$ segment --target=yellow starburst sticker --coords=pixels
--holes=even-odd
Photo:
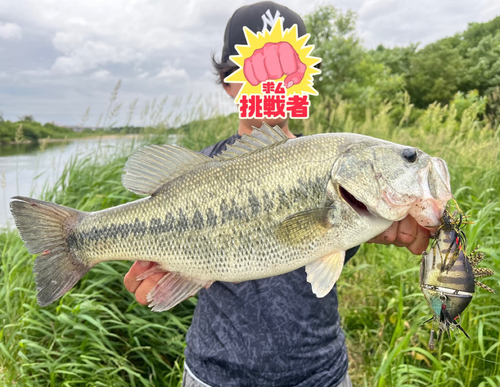
[[[235,48],[239,55],[233,55],[229,57],[239,68],[223,80],[228,83],[243,83],[235,100],[239,107],[240,118],[272,118],[289,116],[291,118],[309,118],[309,95],[319,95],[313,86],[313,76],[322,73],[316,66],[322,59],[310,55],[314,47],[306,44],[310,35],[297,36],[297,24],[283,31],[281,19],[279,18],[271,30],[265,30],[256,34],[246,27],[243,27],[247,45],[236,45]]]

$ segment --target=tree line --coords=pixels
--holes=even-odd
[[[322,58],[320,75],[316,76],[314,85],[321,97],[346,102],[353,120],[364,121],[367,112],[375,113],[383,106],[390,104],[392,116],[398,121],[404,114],[409,97],[413,108],[408,119],[415,120],[431,103],[453,104],[457,110],[457,119],[461,119],[461,112],[474,103],[478,103],[480,116],[487,119],[494,128],[500,125],[500,15],[487,23],[470,23],[467,29],[450,37],[446,37],[423,47],[418,44],[390,48],[383,45],[371,50],[364,47],[356,31],[356,13],[349,10],[345,12],[328,5],[318,8],[304,18],[310,37],[308,43],[315,46],[313,55]],[[24,116],[17,122],[4,121],[0,113],[0,142],[14,142],[21,123],[25,140],[37,141],[42,138],[60,138],[78,136],[91,133],[76,134],[72,130],[51,124],[40,125],[30,116]],[[142,128],[128,126],[112,129],[118,133],[138,133]],[[316,109],[313,102],[312,110]]]
[[[315,79],[315,87],[320,94],[352,101],[354,110],[363,113],[366,108],[374,109],[386,100],[394,104],[401,103],[405,89],[416,108],[424,109],[432,103],[448,104],[456,99],[470,102],[484,98],[485,112],[495,125],[499,125],[500,107],[500,16],[486,23],[470,23],[466,30],[422,47],[418,44],[391,48],[381,45],[372,50],[365,48],[356,32],[356,14],[351,11],[343,12],[331,6],[323,6],[305,17],[306,27],[311,36],[308,43],[316,46],[312,55],[322,57],[322,74]]]

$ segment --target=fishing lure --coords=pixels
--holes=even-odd
[[[426,300],[434,314],[427,322],[434,320],[433,325],[437,322],[438,326],[437,343],[439,341],[443,333],[457,328],[470,338],[460,324],[460,315],[467,307],[471,301],[475,290],[475,285],[479,286],[488,291],[494,293],[494,290],[478,281],[477,278],[493,275],[493,270],[477,267],[484,257],[483,253],[477,253],[475,249],[470,255],[466,255],[466,248],[467,242],[466,237],[461,228],[462,224],[462,215],[457,219],[445,211],[443,216],[442,223],[428,252],[422,254],[420,269],[420,286]],[[434,329],[432,328],[429,343],[429,350],[435,349]]]

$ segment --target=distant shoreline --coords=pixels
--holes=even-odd
[[[12,141],[8,142],[0,143],[0,148],[2,145],[33,144],[39,143],[43,141],[49,143],[54,143],[68,141],[78,140],[82,140],[109,139],[128,138],[139,137],[143,134],[125,134],[121,135],[117,134],[110,134],[108,135],[97,135],[78,137],[72,137],[59,139],[57,138],[51,139],[53,138],[48,138],[38,139],[37,141],[25,140],[18,142]]]

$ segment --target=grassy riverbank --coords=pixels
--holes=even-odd
[[[120,136],[134,134],[141,134],[145,132],[144,128],[134,127],[128,127],[91,129],[87,128],[83,130],[76,131],[70,128],[60,126],[50,123],[43,124],[33,121],[20,120],[16,122],[6,121],[0,121],[0,152],[3,152],[4,148],[14,145],[25,145],[66,141],[68,139],[93,137],[108,136]]]
[[[185,336],[196,300],[190,299],[170,311],[156,314],[137,304],[121,283],[130,263],[118,262],[98,265],[85,276],[70,293],[45,309],[36,305],[34,277],[32,273],[33,257],[28,254],[15,231],[6,231],[0,234],[1,267],[0,272],[0,384],[30,386],[178,386],[180,379]],[[342,321],[350,351],[350,371],[356,386],[494,386],[500,384],[500,338],[499,297],[478,289],[471,305],[462,317],[462,324],[472,340],[459,333],[443,340],[431,354],[427,348],[430,326],[420,326],[431,314],[419,289],[418,278],[419,258],[397,247],[366,245],[346,267],[338,283]],[[430,106],[416,122],[407,123],[411,108],[408,104],[402,106],[403,118],[394,123],[389,106],[381,106],[374,118],[368,113],[365,121],[356,123],[349,115],[347,105],[341,102],[324,101],[316,104],[315,112],[307,122],[293,122],[293,130],[307,134],[331,131],[351,131],[416,146],[433,155],[444,158],[449,165],[454,193],[462,209],[475,223],[464,227],[471,247],[480,243],[487,257],[482,265],[500,272],[500,196],[500,131],[479,119],[477,105],[472,103],[457,120],[455,107]],[[97,210],[134,200],[137,196],[125,190],[119,181],[123,166],[132,148],[118,150],[113,157],[103,160],[97,155],[74,160],[67,165],[59,182],[44,194],[44,199],[87,211]],[[232,134],[236,127],[236,118],[232,116],[197,122],[178,132],[180,143],[196,150]],[[500,292],[500,278],[497,274],[483,281]]]

